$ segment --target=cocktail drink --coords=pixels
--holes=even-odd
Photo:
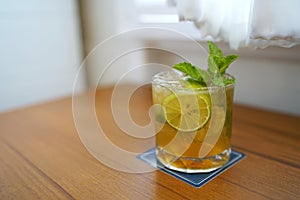
[[[174,66],[175,70],[165,71],[157,74],[153,77],[152,88],[153,104],[155,104],[156,154],[158,161],[168,168],[179,171],[189,173],[210,172],[223,166],[229,161],[231,152],[230,143],[232,128],[232,112],[235,81],[234,77],[220,70],[213,72],[214,66],[209,66],[208,71],[203,71],[188,63],[181,63]],[[216,48],[216,44],[210,43],[210,48]],[[210,50],[210,60],[212,55],[212,50]],[[221,65],[215,67],[221,70]],[[202,74],[201,77],[196,74]],[[220,57],[214,59],[222,59]]]
[[[155,126],[157,130],[156,139],[156,152],[158,160],[167,167],[179,171],[191,173],[196,172],[207,172],[219,168],[228,162],[230,157],[230,144],[232,121],[232,109],[234,89],[234,84],[227,85],[225,88],[212,87],[212,88],[203,87],[187,86],[177,79],[178,77],[172,77],[172,72],[165,72],[155,75],[153,80],[152,87],[153,103],[160,106],[155,107]],[[226,97],[224,101],[225,105],[213,105],[211,97],[211,93],[217,97]],[[203,144],[205,140],[211,149],[204,157],[200,157],[200,150]],[[212,120],[214,120],[219,126],[212,126]],[[207,137],[217,137],[214,139],[204,139]],[[209,144],[212,140],[214,144]],[[210,129],[210,135],[207,134]]]

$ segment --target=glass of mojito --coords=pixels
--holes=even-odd
[[[220,49],[214,43],[209,42],[210,55],[208,59],[208,70],[203,70],[190,64],[185,62],[174,65],[174,70],[160,72],[153,77],[152,88],[153,104],[157,105],[155,109],[156,147],[156,156],[158,161],[166,167],[175,170],[188,173],[199,173],[210,172],[223,166],[229,161],[231,151],[230,142],[232,127],[232,111],[235,82],[235,78],[225,72],[228,67],[237,57],[236,55],[231,55],[224,57]]]

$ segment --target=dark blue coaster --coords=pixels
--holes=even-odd
[[[246,155],[242,153],[234,151],[231,152],[230,160],[226,165],[221,168],[211,172],[205,173],[187,173],[179,172],[172,170],[169,169],[165,167],[158,161],[157,161],[155,153],[155,148],[153,148],[139,155],[138,158],[144,161],[154,167],[166,173],[195,187],[199,188],[203,186],[204,185],[223,172],[231,167],[245,157]]]

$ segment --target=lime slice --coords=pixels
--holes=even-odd
[[[190,93],[185,93],[174,93],[164,99],[163,104],[164,111],[165,115],[165,118],[169,125],[176,129],[180,131],[194,131],[199,129],[203,127],[208,121],[210,117],[210,112],[211,112],[210,108],[209,103],[206,96],[198,94]]]

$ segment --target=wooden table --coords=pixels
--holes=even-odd
[[[232,144],[233,148],[246,154],[246,158],[201,188],[195,188],[160,171],[156,171],[138,174],[121,172],[104,165],[87,152],[78,135],[74,123],[72,113],[72,97],[59,100],[0,114],[0,199],[140,199],[292,199],[300,199],[300,117],[292,116],[249,107],[241,105],[234,105]],[[111,87],[97,90],[95,109],[99,120],[109,132],[112,139],[121,145],[126,145],[126,137],[122,136],[122,132],[112,120],[110,106]],[[131,111],[133,118],[140,123],[145,123],[149,121],[147,110],[151,104],[151,91],[149,87],[143,87],[136,91],[130,101],[132,105]],[[122,98],[119,103],[122,105]]]

